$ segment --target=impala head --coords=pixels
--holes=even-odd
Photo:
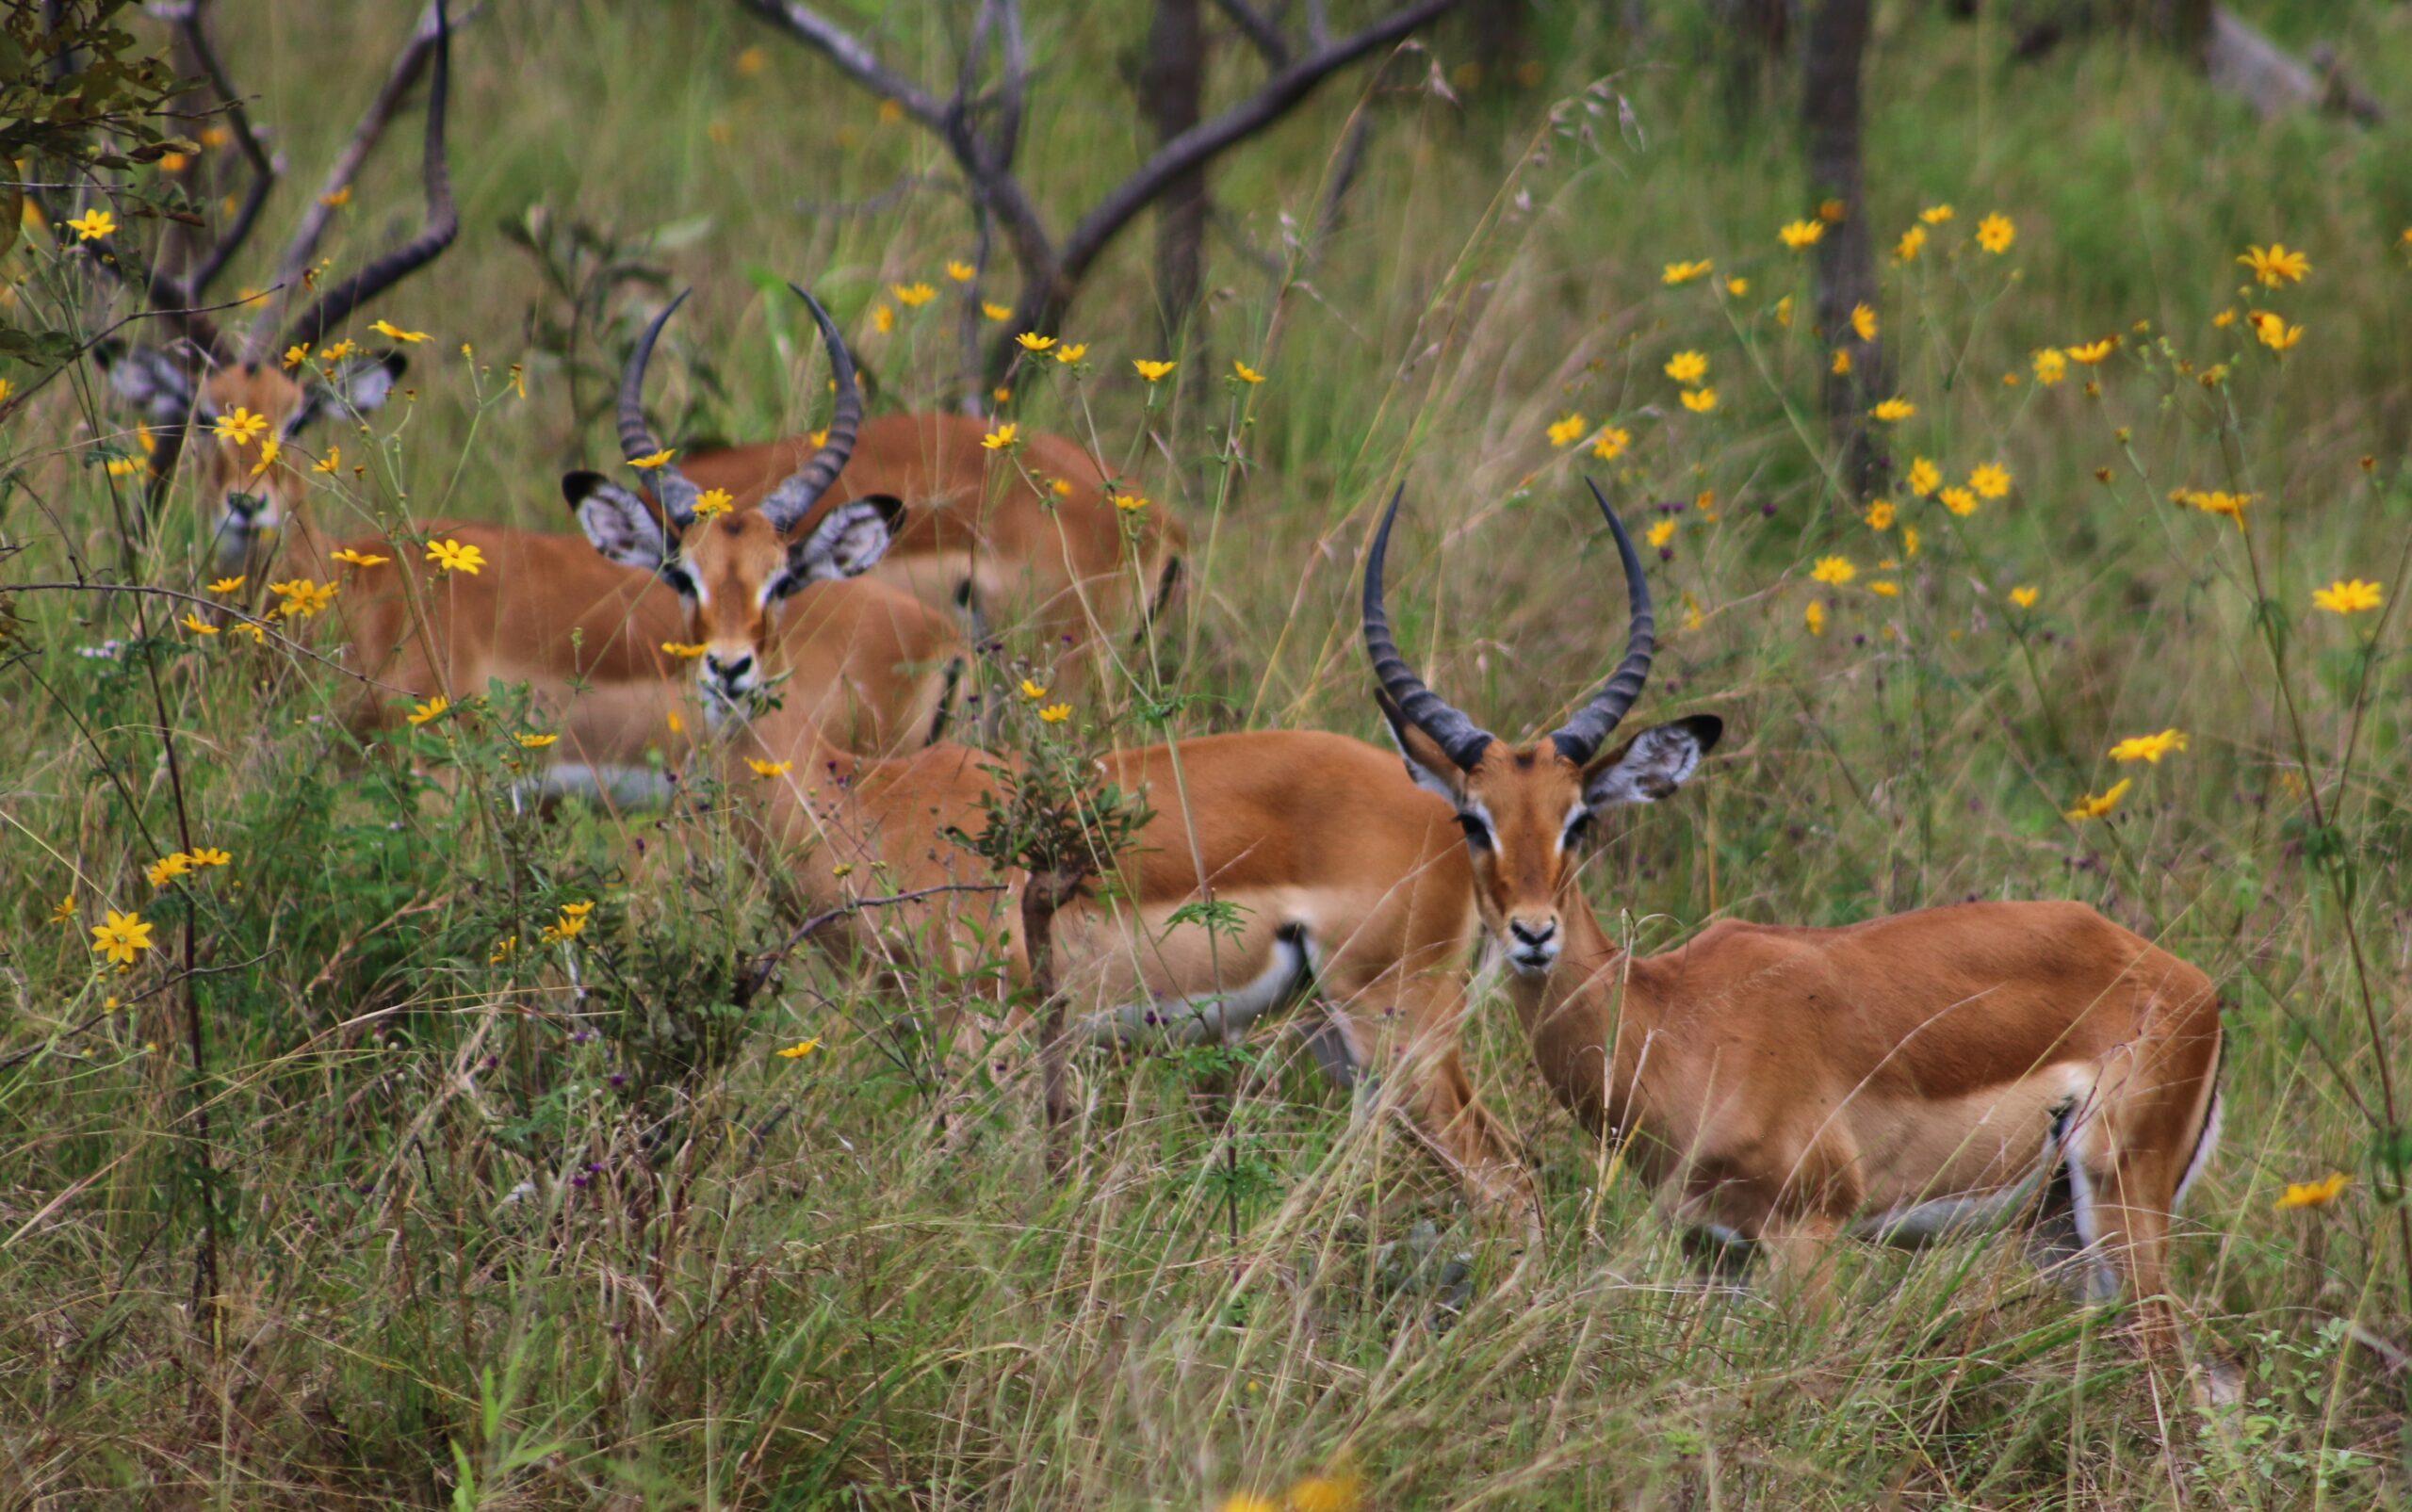
[[[414,34],[395,70],[403,82],[432,53],[432,65],[423,153],[427,212],[421,233],[327,287],[279,333],[291,294],[311,286],[314,257],[332,213],[324,201],[308,213],[278,262],[275,296],[262,296],[250,329],[231,338],[200,311],[209,284],[227,266],[256,224],[276,171],[232,97],[227,102],[238,146],[254,170],[253,181],[226,233],[196,254],[189,271],[173,277],[144,267],[131,248],[113,246],[97,265],[140,288],[150,308],[178,338],[167,347],[105,345],[97,350],[117,398],[155,428],[186,430],[201,473],[199,505],[220,570],[237,570],[262,540],[287,521],[304,497],[303,463],[293,443],[313,422],[331,412],[359,415],[383,404],[405,365],[398,354],[362,354],[350,340],[328,341],[364,302],[383,293],[447,249],[459,229],[446,157],[450,32],[448,5],[438,0],[430,29]],[[187,44],[225,89],[196,7],[186,7],[177,22]],[[216,433],[220,419],[240,421],[247,415],[241,441]],[[363,128],[352,167],[376,135]]]
[[[847,463],[863,410],[852,359],[828,315],[807,293],[790,285],[810,309],[830,352],[838,397],[825,442],[803,469],[781,482],[756,507],[741,511],[709,508],[701,491],[673,463],[650,463],[663,450],[644,422],[642,398],[644,375],[659,334],[687,295],[682,292],[650,324],[628,361],[620,396],[619,429],[625,458],[643,463],[661,507],[658,515],[639,494],[591,471],[573,472],[562,479],[563,493],[595,547],[612,561],[656,574],[679,595],[687,609],[690,642],[704,647],[696,663],[707,708],[717,719],[766,686],[769,658],[785,601],[811,583],[857,575],[875,565],[891,542],[904,513],[902,502],[887,495],[851,499],[826,511],[807,530],[805,520]]]
[[[399,354],[341,359],[321,367],[301,363],[292,372],[263,363],[230,363],[198,375],[164,350],[143,347],[103,352],[113,392],[149,424],[161,429],[187,427],[187,451],[194,455],[199,475],[198,505],[220,571],[238,571],[256,546],[286,522],[303,499],[308,461],[295,446],[304,431],[326,415],[362,415],[383,404],[406,365]],[[216,431],[220,419],[258,416],[263,425],[247,430],[241,441]]]
[[[1622,561],[1631,600],[1629,644],[1622,663],[1596,695],[1565,724],[1540,740],[1514,747],[1488,733],[1431,691],[1399,656],[1383,606],[1383,561],[1401,498],[1394,494],[1369,556],[1364,585],[1363,633],[1378,682],[1377,700],[1417,783],[1455,804],[1474,865],[1477,903],[1486,926],[1517,974],[1538,978],[1554,967],[1566,938],[1563,912],[1583,906],[1573,884],[1584,845],[1596,833],[1600,812],[1618,805],[1656,801],[1688,779],[1722,733],[1720,719],[1698,715],[1649,728],[1604,753],[1607,739],[1644,688],[1655,641],[1652,604],[1641,563],[1621,522],[1593,485]]]

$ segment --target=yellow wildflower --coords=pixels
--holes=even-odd
[[[119,228],[110,212],[105,207],[91,207],[83,216],[66,220],[64,224],[76,232],[79,240],[88,241],[112,236]]]
[[[1727,279],[1724,286],[1729,296],[1738,299],[1747,296],[1750,288],[1749,279],[1738,277]]]
[[[1857,575],[1857,569],[1848,559],[1840,556],[1830,556],[1819,559],[1814,565],[1812,577],[1815,581],[1825,584],[1839,586],[1850,583]]]
[[[1580,413],[1570,413],[1547,427],[1548,440],[1553,447],[1564,447],[1578,439],[1588,429],[1588,420]]]
[[[208,624],[199,618],[196,612],[188,610],[179,622],[188,630],[203,636],[213,636],[220,633],[219,627]]]
[[[982,301],[981,308],[983,315],[989,320],[1002,323],[1010,317],[1013,312],[1009,306],[992,301]]]
[[[1133,361],[1133,366],[1143,380],[1151,384],[1158,382],[1177,367],[1177,361],[1160,361],[1140,359]]]
[[[140,919],[139,913],[121,913],[112,908],[106,910],[106,923],[90,928],[94,937],[93,950],[104,953],[106,959],[116,964],[132,966],[139,951],[152,948],[151,932],[153,926]]]
[[[2008,218],[1997,212],[1987,215],[1979,224],[1976,240],[1984,251],[1996,255],[2006,253],[2015,239],[2015,224]]]
[[[1809,633],[1814,636],[1823,636],[1826,620],[1826,612],[1822,602],[1813,599],[1807,606],[1804,616],[1804,624]]]
[[[2328,1177],[2319,1181],[2289,1184],[2273,1206],[2278,1211],[2285,1211],[2326,1207],[2335,1201],[2351,1183],[2352,1178],[2345,1173],[2333,1171]]]
[[[1662,284],[1670,286],[1678,285],[1694,281],[1706,275],[1712,270],[1712,263],[1708,260],[1682,261],[1667,264],[1662,274]]]
[[[312,352],[312,346],[305,342],[287,347],[283,356],[283,366],[289,370],[308,361]]]
[[[1899,591],[1898,583],[1890,580],[1872,580],[1866,585],[1869,592],[1881,597],[1889,598],[1897,597]]]
[[[1043,352],[1056,345],[1056,338],[1038,334],[1032,332],[1024,332],[1016,337],[1016,342],[1026,350],[1033,352]]]
[[[1041,708],[1038,712],[1042,722],[1052,724],[1066,723],[1070,717],[1073,710],[1068,703],[1058,703]]]
[[[2275,351],[2283,352],[2294,348],[2304,333],[2304,327],[2299,324],[2290,325],[2283,317],[2273,314],[2256,313],[2255,324],[2257,334],[2261,343]]]
[[[2067,368],[2067,355],[2060,350],[2048,348],[2034,352],[2032,360],[2035,377],[2038,382],[2047,386],[2059,383],[2065,379]]]
[[[2012,602],[2020,609],[2030,609],[2039,601],[2040,592],[2036,587],[2024,585],[2012,588],[2009,596]]]
[[[1948,487],[1941,490],[1937,497],[1953,514],[1964,517],[1973,514],[1978,507],[1978,499],[1970,490],[1961,487]]]
[[[666,642],[660,643],[660,650],[675,658],[682,659],[694,659],[700,658],[708,648],[705,644]]]
[[[944,270],[946,275],[951,281],[960,284],[970,283],[976,275],[976,269],[973,265],[958,260],[950,260],[945,264]]]
[[[821,1043],[818,1038],[808,1038],[779,1049],[775,1052],[779,1057],[791,1060],[797,1060],[808,1056],[820,1048]]]
[[[1675,353],[1665,366],[1664,372],[1680,384],[1696,384],[1705,376],[1708,369],[1708,361],[1704,354],[1694,350],[1686,350]]]
[[[1681,396],[1682,401],[1687,410],[1699,414],[1705,414],[1714,410],[1718,403],[1718,393],[1713,387],[1704,387],[1697,390],[1686,389]]]
[[[464,544],[450,538],[430,543],[426,550],[426,560],[448,572],[460,572],[476,577],[485,562],[481,548],[474,545]]]
[[[1904,263],[1914,261],[1923,249],[1928,239],[1928,234],[1923,226],[1912,226],[1906,230],[1897,243],[1894,252],[1896,260]]]
[[[1830,371],[1836,376],[1847,376],[1852,371],[1852,362],[1849,351],[1844,349],[1835,349],[1830,364]]]
[[[390,559],[384,556],[363,553],[356,548],[345,547],[332,553],[332,560],[363,568],[371,567],[387,562]]]
[[[660,468],[668,464],[676,455],[676,448],[663,448],[643,456],[627,459],[627,465],[640,470],[651,470]]]
[[[2189,739],[2186,734],[2173,727],[2153,735],[2127,738],[2116,743],[2109,752],[2110,758],[2125,764],[2140,760],[2158,765],[2162,756],[2173,752],[2183,752],[2189,748]]]
[[[428,339],[426,333],[403,330],[383,319],[380,319],[372,323],[371,329],[389,339],[396,340],[408,344],[416,344]]]
[[[1854,305],[1850,317],[1850,325],[1863,342],[1871,342],[1876,339],[1879,329],[1879,319],[1875,311],[1865,302]]]
[[[890,290],[899,302],[909,308],[917,308],[928,302],[935,298],[937,292],[934,286],[924,282],[916,282],[911,284],[892,285]]]
[[[340,468],[341,461],[339,447],[331,445],[327,455],[313,466],[313,471],[321,474],[333,474]]]
[[[1665,549],[1676,532],[1676,523],[1671,519],[1663,519],[1651,527],[1646,533],[1648,545],[1654,548]]]
[[[693,507],[693,512],[698,518],[711,518],[733,512],[733,496],[725,489],[713,488],[705,491],[699,496]]]
[[[884,302],[874,306],[871,314],[873,330],[880,334],[889,333],[894,330],[896,319],[895,311]]]
[[[1824,221],[1801,219],[1789,222],[1780,228],[1779,236],[1785,246],[1792,251],[1801,251],[1818,242],[1823,236],[1826,228]]]
[[[2085,366],[2097,366],[2106,360],[2120,343],[2120,336],[2113,334],[2093,342],[2065,349],[2065,354],[2068,359]]]
[[[2316,591],[2313,596],[2316,607],[2341,616],[2376,610],[2383,604],[2383,591],[2380,583],[2359,579],[2346,580],[2339,578],[2326,588]]]
[[[1077,364],[1084,358],[1088,345],[1084,344],[1067,344],[1059,349],[1054,354],[1055,360],[1062,364],[1068,365]]]
[[[1905,525],[1902,529],[1902,545],[1904,558],[1915,558],[1918,553],[1920,545],[1920,534],[1916,528]]]
[[[792,770],[793,764],[791,760],[774,762],[748,756],[745,764],[758,779],[767,779],[786,774]]]
[[[2257,282],[2264,286],[2277,288],[2287,282],[2302,283],[2311,269],[2307,257],[2302,251],[2290,251],[2281,243],[2274,242],[2267,248],[2253,246],[2236,259],[2237,264],[2249,268]]]
[[[407,723],[414,726],[423,725],[444,714],[450,706],[448,698],[439,694],[431,697],[426,703],[415,706],[406,717]]]
[[[1915,496],[1926,497],[1932,494],[1942,481],[1942,475],[1934,463],[1923,457],[1915,457],[1907,480],[1910,490]]]
[[[1001,425],[996,431],[984,434],[982,444],[986,449],[1002,450],[1010,448],[1015,445],[1019,434],[1018,423],[1008,422]]]
[[[1978,496],[1989,499],[1996,499],[2006,496],[2012,486],[2012,476],[2007,468],[1996,462],[1978,465],[1971,473],[1968,485]]]
[[[77,908],[73,893],[71,889],[54,908],[48,921],[56,923],[72,923],[76,919]]]
[[[161,859],[147,869],[146,875],[151,886],[155,888],[164,886],[170,882],[188,873],[192,858],[185,853],[176,853]]]
[[[1880,499],[1871,503],[1865,516],[1865,523],[1871,528],[1880,532],[1889,529],[1897,519],[1897,508],[1891,501]]]
[[[1245,362],[1234,360],[1233,366],[1236,377],[1243,382],[1252,385],[1265,382],[1265,375],[1262,372],[1252,368]]]
[[[213,431],[216,435],[231,442],[239,448],[248,446],[252,440],[267,431],[269,423],[266,417],[250,411],[247,407],[237,405],[232,415],[220,416],[214,423]]]
[[[1872,417],[1883,423],[1896,423],[1914,416],[1916,412],[1915,404],[1903,398],[1896,397],[1879,402],[1869,412]]]
[[[2114,809],[2133,785],[2133,778],[2123,779],[2099,795],[2088,795],[2080,799],[2077,805],[2066,811],[2064,817],[2073,821],[2081,821],[2105,817]]]
[[[1622,454],[1630,446],[1631,438],[1629,431],[1612,426],[1605,427],[1594,439],[1591,449],[1593,456],[1601,460],[1613,460]]]
[[[1920,220],[1929,225],[1949,222],[1954,218],[1955,212],[1954,207],[1948,203],[1939,203],[1920,211]]]

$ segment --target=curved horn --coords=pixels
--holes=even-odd
[[[641,336],[626,366],[618,399],[618,431],[624,460],[632,463],[663,451],[644,419],[643,396],[645,375],[660,331],[692,293],[692,288],[683,290],[653,318]],[[672,463],[653,470],[652,486],[663,509],[666,522],[683,531],[693,520],[701,491]]]
[[[760,511],[782,534],[798,525],[848,463],[859,430],[863,408],[855,365],[835,323],[814,297],[791,282],[788,286],[807,303],[819,328],[831,359],[836,391],[832,419],[824,442],[806,467],[783,481],[763,501]]]
[[[1406,663],[1395,644],[1383,603],[1383,579],[1387,545],[1403,498],[1402,483],[1390,504],[1375,540],[1365,569],[1362,607],[1364,641],[1383,693],[1404,717],[1434,740],[1461,770],[1471,771],[1493,738],[1432,692]]]
[[[1596,695],[1551,737],[1562,754],[1577,767],[1586,765],[1642,692],[1654,651],[1654,619],[1652,599],[1642,564],[1629,535],[1595,481],[1586,479],[1616,541],[1629,590],[1631,614],[1628,645],[1624,658]]]
[[[426,220],[417,237],[378,258],[326,293],[286,330],[285,343],[320,345],[326,331],[347,319],[362,302],[380,294],[442,252],[458,235],[459,221],[447,164],[445,124],[448,99],[450,27],[444,0],[436,0],[437,30],[425,139],[423,172],[426,183]]]

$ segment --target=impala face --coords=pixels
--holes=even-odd
[[[590,471],[564,477],[563,492],[592,543],[608,560],[657,574],[686,604],[692,642],[702,646],[697,672],[709,716],[716,721],[755,699],[771,682],[765,665],[783,601],[811,582],[858,575],[876,563],[891,543],[904,509],[892,496],[869,496],[831,508],[808,532],[802,523],[846,465],[860,424],[862,405],[852,359],[827,313],[800,286],[789,285],[813,315],[830,354],[836,399],[826,439],[805,467],[772,490],[756,508],[740,512],[707,513],[702,492],[660,446],[644,417],[643,390],[646,368],[661,330],[689,295],[683,291],[653,318],[630,355],[620,390],[618,428],[625,459],[644,466],[661,506],[659,518],[638,495]]]
[[[302,378],[261,364],[226,364],[197,383],[190,372],[163,350],[134,347],[106,356],[113,392],[153,426],[183,428],[201,474],[198,502],[219,570],[236,573],[298,510],[303,500],[305,458],[295,448],[296,438],[330,410],[362,415],[384,404],[405,365],[399,353],[357,361]],[[249,415],[265,421],[240,440],[218,433],[219,422]]]
[[[1688,779],[1721,735],[1721,720],[1700,715],[1644,730],[1622,746],[1579,767],[1549,739],[1516,750],[1493,739],[1471,770],[1459,768],[1439,745],[1384,698],[1384,713],[1418,784],[1454,803],[1473,863],[1478,911],[1510,968],[1524,976],[1544,976],[1556,965],[1565,936],[1561,911],[1586,906],[1573,889],[1589,842],[1600,832],[1600,812],[1619,805],[1655,802]]]
[[[1567,937],[1561,913],[1583,905],[1573,890],[1585,846],[1597,831],[1600,812],[1617,805],[1654,802],[1688,779],[1722,734],[1721,720],[1698,715],[1647,729],[1604,756],[1599,747],[1643,690],[1654,645],[1654,624],[1646,579],[1630,538],[1594,484],[1593,491],[1620,548],[1632,599],[1632,625],[1626,658],[1599,693],[1564,726],[1538,742],[1512,748],[1438,698],[1411,671],[1396,650],[1381,597],[1387,543],[1402,499],[1394,495],[1368,559],[1364,593],[1364,635],[1378,680],[1377,702],[1417,783],[1454,805],[1473,861],[1478,911],[1512,970],[1525,978],[1543,977],[1556,967]]]
[[[653,573],[678,593],[687,610],[690,641],[704,647],[695,667],[708,715],[716,721],[746,706],[769,685],[766,664],[785,601],[812,582],[856,576],[875,565],[892,542],[904,512],[901,501],[885,495],[851,500],[831,509],[811,530],[790,535],[757,509],[696,520],[675,536],[638,495],[592,472],[574,472],[563,478],[563,493],[598,552],[617,563]]]

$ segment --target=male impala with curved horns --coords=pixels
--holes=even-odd
[[[734,714],[752,713],[767,691],[798,678],[806,694],[793,714],[815,730],[828,730],[848,693],[871,728],[847,744],[860,750],[894,749],[937,739],[969,652],[951,616],[885,584],[858,577],[882,560],[905,512],[893,496],[845,497],[804,525],[847,467],[863,414],[855,365],[832,320],[809,293],[789,285],[810,310],[829,352],[837,396],[825,443],[754,508],[741,509],[697,486],[657,441],[642,411],[644,379],[661,330],[692,292],[684,290],[650,321],[625,366],[617,426],[626,460],[646,469],[660,505],[659,517],[639,495],[589,470],[566,474],[561,486],[595,553],[669,585],[684,607],[688,640],[700,648],[695,674],[708,715],[716,724]],[[813,593],[792,613],[787,602],[809,587]]]
[[[1826,1248],[1843,1234],[1899,1240],[1969,1227],[2039,1206],[2055,1227],[2071,1218],[2091,1267],[2107,1260],[2132,1287],[2148,1348],[2169,1340],[2166,1251],[2174,1211],[2216,1143],[2221,1029],[2212,984],[2203,973],[2076,902],[1986,902],[1927,909],[1828,930],[1717,921],[1684,947],[1649,958],[1625,955],[1603,930],[1578,891],[1579,860],[1603,809],[1663,798],[1692,775],[1722,727],[1703,715],[1649,728],[1603,755],[1602,745],[1644,688],[1655,629],[1643,568],[1620,521],[1594,486],[1621,556],[1633,604],[1629,647],[1614,676],[1569,723],[1542,740],[1511,747],[1437,697],[1399,657],[1383,607],[1383,564],[1400,501],[1394,496],[1367,561],[1363,629],[1382,707],[1417,782],[1453,804],[1472,862],[1480,916],[1508,967],[1508,988],[1544,1079],[1589,1129],[1629,1140],[1636,1166],[1662,1191],[1679,1221],[1766,1246],[1782,1277],[1821,1290]]]
[[[1143,638],[1171,604],[1182,578],[1186,531],[1161,505],[1132,514],[1106,496],[1107,475],[1079,444],[1046,432],[1023,435],[1018,453],[986,447],[988,426],[979,419],[949,413],[887,415],[864,422],[855,452],[837,486],[837,496],[888,496],[903,499],[912,514],[873,576],[941,610],[967,611],[976,634],[1020,628],[1041,644],[1066,691],[1081,688],[1115,642]],[[685,473],[698,487],[726,490],[741,508],[763,496],[810,446],[808,437],[695,453],[684,459]]]

